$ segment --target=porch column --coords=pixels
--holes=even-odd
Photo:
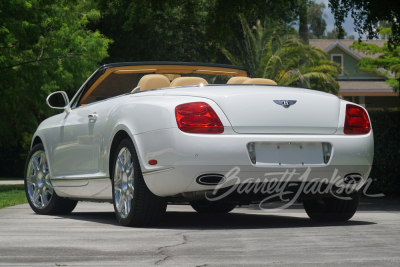
[[[365,100],[365,96],[359,96],[359,105],[363,106],[365,108],[366,107]]]

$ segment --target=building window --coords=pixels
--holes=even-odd
[[[343,54],[332,54],[331,57],[331,61],[332,61],[340,65],[342,68],[339,72],[339,76],[343,76]]]

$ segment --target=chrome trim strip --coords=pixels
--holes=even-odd
[[[50,178],[51,181],[88,181],[93,180],[106,179],[110,179],[110,177],[96,177],[94,178],[75,178],[71,179],[65,178]]]
[[[175,168],[173,167],[165,169],[150,171],[146,172],[142,172],[143,177],[144,176],[147,175],[154,174],[167,171],[172,170]]]

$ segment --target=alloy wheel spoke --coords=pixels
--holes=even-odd
[[[115,183],[114,188],[114,190],[121,192],[122,190],[120,186],[118,185],[120,184],[116,185]]]
[[[41,190],[39,190],[38,195],[39,193],[41,204],[41,206],[44,207],[45,206],[44,203],[44,197]]]
[[[35,156],[33,156],[32,159],[32,165],[35,171],[36,174],[36,171],[40,170],[40,164],[37,157]]]
[[[29,180],[27,180],[27,184],[31,186],[34,186],[35,184],[35,183]]]
[[[118,177],[117,178],[114,182],[115,185],[120,185],[122,180],[122,176],[120,175],[119,174],[119,173],[114,174]]]
[[[119,198],[118,204],[117,206],[118,212],[122,213],[120,212],[122,212],[123,204],[123,195],[121,194]]]
[[[129,198],[127,198],[126,205],[127,209],[126,214],[128,214],[130,212],[131,208],[131,199]]]
[[[47,192],[49,192],[52,196],[53,192],[53,187],[50,182],[51,181],[46,180],[45,182],[45,186],[47,190]]]
[[[127,205],[129,205],[127,203],[129,202],[125,200],[127,199],[125,199],[124,204],[124,213],[126,217],[128,214],[128,209]]]
[[[35,203],[37,203],[38,200],[40,196],[39,197],[39,192],[37,191],[39,191],[38,187],[35,187],[34,190],[32,197],[32,201]]]
[[[117,163],[118,165],[118,169],[120,173],[123,172],[124,172],[124,167],[123,163],[121,159],[121,155],[120,157],[119,155]]]
[[[42,199],[42,206],[46,206],[48,205],[48,201],[46,193],[46,189],[44,188],[43,187],[41,191]]]
[[[129,183],[128,182],[127,191],[129,192],[126,192],[133,196],[134,190],[133,185]]]
[[[130,174],[132,172],[133,168],[133,162],[129,162],[131,163],[127,164],[126,171],[127,174]]]
[[[44,152],[40,154],[40,160],[41,158],[40,163],[40,168],[42,171],[45,170],[46,160],[45,154]]]

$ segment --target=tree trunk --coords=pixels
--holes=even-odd
[[[307,44],[309,44],[309,32],[308,27],[307,8],[307,4],[308,0],[302,0],[300,1],[299,16],[299,35],[302,40]]]

